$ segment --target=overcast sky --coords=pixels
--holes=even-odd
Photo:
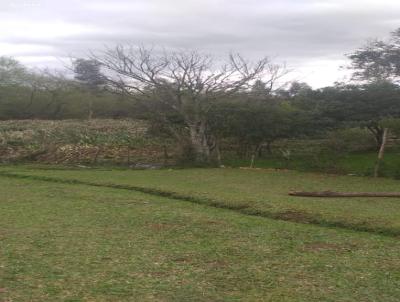
[[[0,0],[0,55],[12,56],[31,66],[53,66],[61,65],[57,59],[70,55],[81,56],[89,49],[96,49],[120,43],[150,44],[178,48],[197,48],[209,53],[223,54],[232,51],[237,51],[251,58],[255,58],[267,55],[280,62],[285,61],[290,68],[296,70],[291,74],[295,79],[307,82],[315,87],[325,86],[344,79],[347,73],[338,68],[345,63],[345,54],[360,46],[369,38],[382,38],[387,36],[389,32],[400,26],[400,0],[220,0],[63,0]]]

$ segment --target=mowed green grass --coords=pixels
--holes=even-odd
[[[62,184],[35,180],[0,177],[0,301],[207,301],[398,301],[400,294],[400,241],[392,237],[275,220],[242,214],[234,211],[149,195],[126,190],[70,184]],[[140,180],[140,175],[156,184],[167,171],[153,172],[156,177],[144,171],[132,173]],[[175,176],[175,181],[184,180],[190,184],[196,174],[203,180],[205,170],[187,171],[185,176]],[[195,192],[195,184],[188,188],[176,184],[174,188]],[[95,173],[75,172],[74,176],[94,177]],[[99,181],[112,176],[99,171]],[[199,187],[198,193],[208,193]],[[232,189],[240,184],[232,183]]]
[[[396,236],[400,236],[400,198],[314,198],[289,196],[288,191],[294,190],[319,191],[323,190],[344,191],[400,191],[400,181],[389,179],[331,175],[290,171],[226,169],[192,169],[170,170],[154,170],[138,171],[132,170],[70,169],[55,170],[24,166],[4,167],[1,171],[9,171],[21,175],[45,176],[57,179],[70,180],[75,179],[100,184],[119,184],[137,186],[182,194],[193,199],[205,200],[205,203],[211,204],[221,207],[238,209],[244,213],[300,222],[374,232]]]

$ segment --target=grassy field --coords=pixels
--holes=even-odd
[[[309,191],[322,190],[353,191],[399,191],[399,184],[398,180],[365,178],[349,176],[340,176],[312,173],[304,173],[292,171],[221,169],[139,170],[72,169],[58,169],[21,166],[0,169],[3,173],[8,171],[21,176],[26,175],[34,177],[47,177],[64,181],[78,180],[82,182],[107,186],[124,186],[128,188],[148,190],[152,193],[219,207],[232,209],[242,213],[298,222],[352,229],[397,236],[400,236],[400,198],[330,198],[326,199],[316,198],[305,198],[288,196],[289,190],[305,190]]]
[[[399,199],[311,199],[287,197],[287,189],[396,190],[398,182],[391,180],[358,178],[257,170],[211,169],[136,171],[89,169],[51,169],[35,166],[3,166],[0,171],[10,173],[0,176],[0,301],[265,301],[397,301],[400,294],[400,242],[396,236],[399,226]],[[286,213],[287,217],[262,217],[261,213]],[[341,225],[326,227],[322,221],[343,221]],[[356,231],[363,223],[368,223],[369,232]],[[176,193],[167,197],[159,196],[168,191]],[[386,229],[386,237],[376,233]],[[141,188],[147,188],[147,193],[137,192]],[[313,216],[320,218],[308,221]]]

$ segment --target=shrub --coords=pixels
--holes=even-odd
[[[327,137],[326,146],[329,150],[333,151],[336,154],[343,154],[351,152],[356,152],[370,150],[376,146],[376,142],[372,136],[367,130],[359,128],[347,128],[345,129],[340,129],[329,133]]]

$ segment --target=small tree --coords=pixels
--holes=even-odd
[[[8,57],[0,57],[0,86],[17,85],[21,85],[26,84],[29,78],[29,73],[27,69],[16,60],[12,58]]]
[[[391,38],[385,41],[381,40],[374,40],[368,43],[363,47],[348,55],[348,56],[351,61],[351,67],[354,71],[353,75],[355,79],[366,81],[372,83],[373,93],[383,87],[387,88],[388,83],[395,83],[399,81],[400,77],[400,27],[398,29],[392,32],[390,37]],[[380,120],[386,116],[376,116],[375,121],[366,127],[374,133],[378,144],[378,148],[381,150],[384,145],[385,137],[387,137],[387,129],[380,126],[376,120]],[[398,105],[395,109],[396,112],[391,112],[394,109],[379,103],[380,99],[373,100],[381,106],[380,111],[385,110],[390,112],[388,115],[398,115]],[[372,113],[377,115],[377,112]]]
[[[295,109],[287,103],[271,99],[267,102],[257,99],[248,96],[248,99],[232,102],[232,101],[220,104],[211,114],[210,120],[214,131],[218,136],[233,140],[240,148],[245,147],[250,154],[251,159],[250,166],[253,167],[256,158],[261,152],[262,148],[266,148],[269,153],[271,153],[271,147],[274,142],[280,139],[295,137],[301,133],[305,133],[308,127],[300,111]]]
[[[101,72],[101,64],[97,60],[91,59],[85,59],[79,58],[81,59],[76,59],[73,63],[75,78],[77,81],[91,92],[92,96],[96,96],[101,87],[106,83],[104,75]],[[88,120],[92,119],[93,115],[93,101],[92,97],[88,97]]]

